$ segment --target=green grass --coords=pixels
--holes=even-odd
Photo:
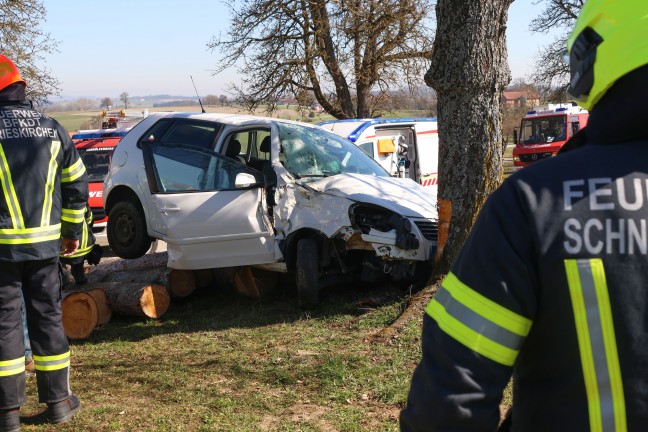
[[[332,290],[324,294],[321,309],[308,313],[297,309],[292,294],[267,302],[254,302],[227,290],[215,288],[195,292],[188,300],[174,303],[159,321],[114,317],[110,323],[96,329],[89,339],[72,343],[71,387],[82,401],[83,411],[65,426],[25,425],[22,431],[255,431],[396,431],[398,414],[405,401],[412,371],[420,355],[420,321],[412,322],[398,338],[385,342],[373,342],[370,337],[397,317],[404,301],[401,291],[394,288],[381,288],[371,291]],[[44,407],[36,402],[34,378],[28,378],[28,404],[22,413],[35,420]]]

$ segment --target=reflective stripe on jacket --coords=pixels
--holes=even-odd
[[[40,260],[58,256],[61,236],[79,240],[84,224],[83,217],[88,196],[87,177],[83,163],[68,134],[56,121],[33,109],[28,102],[0,102],[0,237],[0,261]]]
[[[424,316],[422,342],[423,356],[413,375],[407,404],[401,415],[401,431],[496,430],[500,419],[499,408],[503,391],[513,376],[512,431],[643,431],[648,423],[648,333],[645,326],[648,319],[648,139],[607,145],[593,143],[528,167],[509,178],[486,202],[458,258],[429,305]]]

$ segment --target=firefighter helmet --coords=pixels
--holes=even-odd
[[[568,92],[585,108],[591,109],[617,80],[632,71],[648,63],[648,2],[644,0],[588,0],[581,9],[573,31],[567,41],[571,76]]]
[[[0,90],[1,90],[14,83],[21,83],[26,87],[26,82],[24,81],[14,63],[8,58],[0,53]]]

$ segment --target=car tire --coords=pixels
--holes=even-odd
[[[319,303],[319,258],[317,241],[313,239],[301,239],[297,245],[296,270],[296,281],[298,301],[300,307],[304,309],[308,309],[316,307]]]
[[[134,259],[145,255],[151,246],[151,238],[148,236],[145,219],[142,211],[137,205],[130,201],[121,201],[114,205],[109,214],[107,225],[107,232],[108,242],[112,250],[118,257],[126,259]]]

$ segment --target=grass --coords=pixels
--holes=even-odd
[[[83,411],[66,426],[25,425],[23,431],[278,431],[398,431],[397,416],[405,401],[412,371],[420,356],[420,321],[411,323],[398,338],[385,342],[372,342],[370,337],[397,317],[403,305],[403,294],[399,289],[386,287],[371,291],[331,290],[325,295],[320,310],[309,313],[298,310],[291,294],[266,302],[253,302],[225,289],[202,289],[185,301],[173,303],[167,314],[157,321],[114,317],[111,322],[97,329],[89,339],[72,343],[71,387],[82,399]],[[28,378],[28,404],[21,412],[36,421],[44,406],[37,404],[34,378]]]

